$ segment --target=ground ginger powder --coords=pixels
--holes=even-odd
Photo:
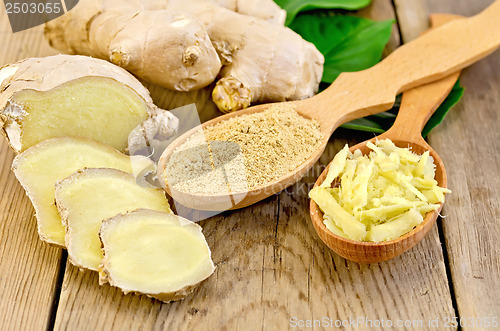
[[[239,192],[253,189],[267,184],[294,170],[312,155],[320,146],[325,138],[317,122],[303,117],[298,114],[293,106],[284,104],[278,104],[272,106],[265,111],[253,114],[237,116],[201,130],[194,134],[172,154],[166,167],[167,179],[170,185],[177,190],[192,193],[213,193]]]

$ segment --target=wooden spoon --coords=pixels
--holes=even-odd
[[[421,132],[428,120],[452,89],[460,74],[459,72],[439,81],[416,88],[403,93],[400,109],[394,124],[389,130],[379,136],[360,143],[350,148],[351,153],[358,149],[364,154],[371,152],[366,143],[390,138],[398,147],[410,147],[414,153],[421,154],[428,150],[434,161],[436,168],[435,177],[440,187],[447,188],[447,178],[444,165],[436,151],[423,139]],[[327,229],[323,221],[323,214],[318,205],[311,198],[310,205],[310,214],[313,225],[319,236],[325,244],[338,254],[347,259],[362,263],[374,263],[384,261],[396,257],[416,245],[428,232],[433,226],[442,207],[438,210],[427,214],[422,223],[408,233],[396,239],[380,243],[370,242],[361,242],[347,239],[336,235]],[[455,15],[431,15],[432,26],[439,26],[456,17]],[[328,173],[329,165],[322,173],[316,182],[315,187],[321,185]]]
[[[459,75],[457,73],[442,80],[407,91],[403,95],[400,109],[394,125],[386,132],[378,136],[349,148],[352,153],[359,148],[365,154],[371,151],[365,144],[378,140],[391,139],[399,147],[410,147],[412,151],[420,155],[429,150],[436,166],[435,178],[440,187],[447,187],[447,179],[444,165],[436,152],[421,136],[421,132],[427,121],[451,90]],[[374,263],[384,261],[395,257],[405,252],[421,241],[434,224],[443,205],[441,204],[439,210],[428,213],[421,224],[408,233],[396,239],[383,242],[363,242],[347,239],[334,234],[328,230],[323,222],[323,214],[316,203],[311,198],[310,207],[310,215],[315,229],[322,241],[335,252],[345,258],[356,262],[367,263]],[[315,187],[321,184],[327,176],[329,167],[327,167],[320,176],[315,184]]]
[[[336,128],[349,121],[390,109],[394,102],[397,94],[415,87],[444,78],[483,58],[495,50],[500,44],[500,0],[497,0],[481,13],[473,17],[454,20],[400,47],[378,64],[364,71],[341,74],[329,88],[315,96],[305,100],[289,102],[290,105],[296,107],[298,113],[307,118],[316,119],[324,136],[323,143],[304,163],[291,172],[268,184],[244,192],[212,194],[192,194],[176,190],[169,186],[165,169],[171,154],[201,127],[193,128],[175,140],[164,152],[159,162],[158,177],[168,194],[181,204],[198,210],[224,210],[241,208],[253,204],[274,194],[297,182],[318,160],[325,148],[329,138]],[[218,117],[201,125],[203,127],[209,126],[236,116],[260,112],[271,106],[267,104],[248,108],[244,110]]]

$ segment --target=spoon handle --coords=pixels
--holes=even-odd
[[[429,119],[439,106],[444,100],[452,89],[460,74],[460,71],[441,80],[412,89],[403,93],[400,108],[394,124],[383,136],[397,140],[399,139],[410,142],[416,143],[421,142],[423,138],[421,134],[422,130]]]
[[[325,133],[330,134],[340,125],[354,119],[374,114],[389,109],[393,104],[397,94],[415,87],[444,78],[485,57],[496,49],[500,44],[500,0],[497,0],[481,13],[473,17],[454,20],[400,47],[378,64],[364,71],[341,74],[333,84],[323,92],[310,99],[309,108],[305,100],[301,111],[304,115],[319,119]]]
[[[425,143],[421,134],[422,130],[432,115],[442,103],[453,87],[460,75],[460,71],[453,74],[441,80],[405,91],[402,95],[401,105],[396,118],[395,122],[391,128],[379,138],[389,138],[393,140],[403,140],[409,142],[421,144]],[[449,14],[431,14],[431,27],[434,29],[451,21],[463,17]]]

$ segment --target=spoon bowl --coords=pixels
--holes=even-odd
[[[331,135],[339,126],[349,121],[384,111],[391,108],[394,103],[396,95],[412,88],[444,78],[479,60],[494,51],[500,44],[500,0],[497,0],[480,14],[469,18],[459,18],[453,15],[453,20],[400,47],[378,64],[364,71],[343,73],[324,91],[308,99],[286,103],[295,108],[301,116],[316,120],[324,137],[320,146],[296,169],[266,185],[242,192],[223,192],[216,194],[197,194],[176,190],[169,185],[166,172],[166,166],[171,155],[196,131],[237,116],[261,112],[268,108],[270,104],[257,106],[215,118],[185,133],[174,141],[163,153],[159,162],[158,177],[163,187],[174,200],[190,208],[201,210],[218,211],[241,208],[253,204],[270,196],[297,182],[314,164],[322,154]]]
[[[250,190],[242,192],[223,192],[215,194],[204,193],[202,194],[184,192],[176,189],[168,183],[167,175],[165,169],[170,155],[190,137],[199,130],[237,116],[262,112],[268,108],[273,104],[264,104],[245,109],[238,112],[229,113],[206,122],[201,125],[190,130],[183,134],[167,147],[160,159],[158,177],[168,195],[172,197],[179,203],[190,208],[199,210],[216,211],[236,209],[242,208],[258,202],[267,197],[275,194],[292,185],[303,177],[307,172],[317,161],[326,147],[327,139],[324,140],[319,148],[321,152],[313,154],[294,171],[292,175],[288,174],[281,177],[269,185],[260,186]],[[288,102],[295,105],[300,104],[300,101]]]
[[[437,153],[422,137],[420,133],[427,121],[451,90],[459,75],[457,73],[440,81],[417,88],[404,93],[400,109],[394,125],[386,132],[379,136],[358,144],[350,148],[351,153],[358,149],[365,155],[371,151],[367,145],[368,141],[373,143],[377,140],[390,139],[397,147],[410,148],[412,152],[420,155],[427,151],[434,160],[435,168],[435,179],[440,187],[447,188],[447,178],[444,164]],[[323,214],[318,205],[311,198],[310,205],[310,214],[313,225],[321,240],[330,248],[344,258],[360,263],[377,263],[391,259],[402,254],[420,242],[433,226],[442,208],[442,203],[438,210],[427,213],[422,222],[411,231],[393,240],[381,242],[364,242],[352,240],[334,234],[323,224]],[[323,172],[315,183],[315,187],[320,185],[325,179],[328,173],[329,165]]]
[[[318,205],[311,198],[310,203],[310,214],[313,225],[318,235],[325,244],[339,255],[349,260],[360,263],[376,263],[388,260],[398,256],[410,249],[420,242],[433,226],[442,208],[442,203],[438,210],[427,213],[422,222],[411,231],[398,238],[389,241],[379,242],[362,242],[348,239],[337,235],[333,233],[327,228],[323,222],[323,214]],[[428,150],[433,158],[436,166],[435,178],[439,186],[446,188],[447,183],[447,179],[444,165],[436,152],[430,146],[401,140],[392,140],[397,147],[409,147],[415,154],[421,154]],[[370,150],[366,145],[367,141],[350,148],[351,152],[360,149],[363,154],[368,154]],[[326,177],[329,167],[327,167],[315,183],[315,187],[320,185]],[[375,138],[370,140],[375,143]]]

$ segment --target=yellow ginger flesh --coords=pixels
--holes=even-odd
[[[65,240],[70,260],[73,264],[79,267],[97,271],[102,258],[101,244],[98,233],[101,225],[104,220],[120,214],[143,208],[171,213],[168,201],[163,190],[144,183],[138,184],[136,179],[133,175],[118,170],[100,168],[102,169],[87,169],[81,170],[57,184],[55,194],[57,206],[66,230]]]
[[[347,145],[335,157],[330,165],[329,170],[324,182],[310,191],[309,195],[318,205],[324,214],[324,224],[333,233],[351,240],[380,242],[395,239],[409,232],[415,227],[422,222],[427,213],[437,210],[444,201],[444,194],[452,192],[447,189],[440,187],[435,179],[435,168],[434,161],[428,151],[419,156],[407,148],[396,147],[391,140],[386,139],[366,144],[371,150],[368,155],[362,155],[360,149],[351,154]]]
[[[211,253],[200,226],[181,217],[175,215],[142,209],[128,214],[117,216],[103,222],[99,233],[103,246],[104,258],[100,267],[100,283],[107,282],[122,289],[126,293],[131,292],[142,293],[166,302],[180,299],[192,291],[196,285],[211,275],[215,269],[211,257]]]
[[[35,208],[39,234],[41,239],[54,245],[65,246],[65,231],[59,214],[55,204],[55,184],[81,169],[86,168],[112,168],[131,173],[137,173],[153,165],[148,158],[136,156],[132,157],[125,155],[106,145],[84,138],[65,137],[46,140],[26,150],[15,158],[13,164],[14,173],[26,191]]]
[[[110,78],[89,76],[74,80],[48,91],[23,90],[15,93],[11,100],[12,104],[26,112],[26,116],[20,124],[22,128],[20,140],[22,150],[31,147],[44,140],[57,137],[69,136],[88,137],[111,146],[122,152],[126,151],[130,132],[147,119],[149,112],[148,106],[145,101],[130,88]]]

